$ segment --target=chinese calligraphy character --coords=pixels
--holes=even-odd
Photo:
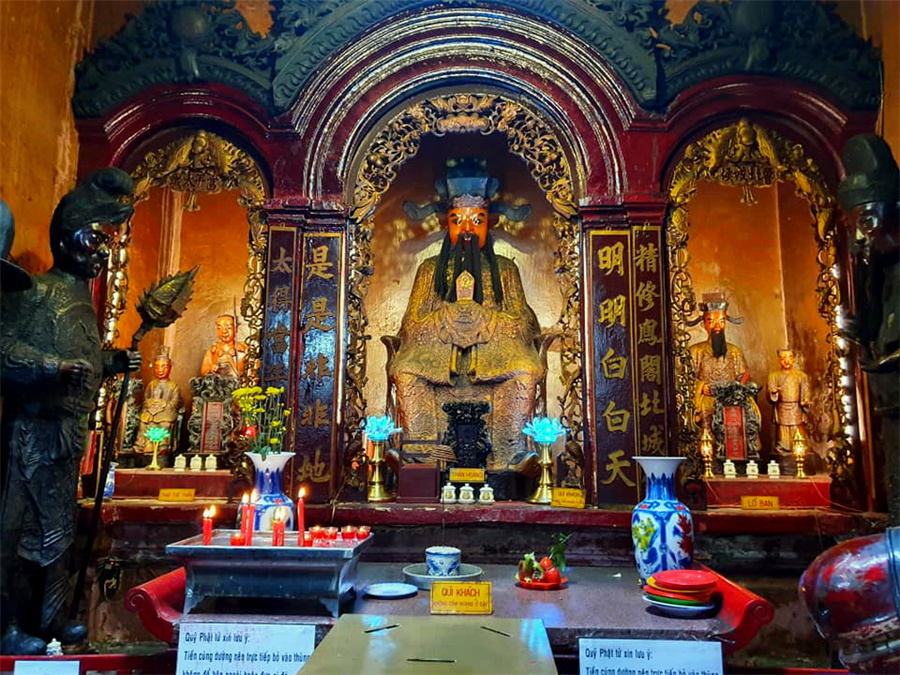
[[[658,344],[662,343],[662,339],[657,333],[658,322],[654,319],[647,318],[638,325],[638,344],[648,344],[652,346]]]
[[[335,326],[324,323],[330,318],[335,317],[334,313],[327,310],[327,298],[323,297],[316,297],[311,300],[312,309],[306,315],[307,329],[313,328],[325,331],[331,331]]]
[[[660,453],[663,449],[663,438],[661,426],[655,424],[650,426],[649,432],[641,438],[641,449],[642,453]]]
[[[312,426],[317,429],[322,426],[327,426],[331,423],[329,406],[325,405],[319,398],[316,398],[314,405],[308,405],[304,407],[299,423],[302,426]]]
[[[638,269],[643,272],[657,272],[658,258],[658,254],[656,246],[652,243],[640,245],[635,256],[635,264]]]
[[[285,353],[289,347],[288,340],[290,336],[290,330],[286,327],[284,323],[280,322],[270,330],[268,336],[272,341],[272,352],[279,355]]]
[[[318,354],[317,357],[311,357],[305,362],[304,376],[309,379],[313,380],[317,383],[321,383],[324,378],[333,375],[333,371],[328,367],[328,360],[325,354]]]
[[[312,248],[312,262],[307,264],[308,273],[307,280],[315,276],[326,280],[334,277],[334,274],[328,271],[333,267],[333,263],[327,260],[329,249],[327,245],[317,246]]]
[[[265,381],[273,385],[288,378],[288,371],[286,365],[280,357],[277,361],[267,364],[265,371]]]
[[[623,252],[624,248],[622,241],[612,245],[603,247],[598,252],[598,263],[601,270],[605,271],[605,275],[608,276],[615,271],[620,276],[624,274]]]
[[[598,322],[602,324],[605,323],[611,327],[618,321],[623,327],[626,326],[626,318],[625,314],[626,304],[626,298],[623,294],[614,298],[606,299],[601,302],[599,308],[599,315]]]
[[[650,414],[661,414],[665,412],[660,406],[659,391],[654,389],[651,398],[646,391],[642,395],[640,403],[640,416],[644,417]]]
[[[647,355],[640,358],[640,377],[642,382],[651,382],[661,386],[661,356],[657,355]]]
[[[278,257],[272,261],[272,266],[269,270],[273,273],[286,273],[290,274],[292,272],[291,267],[293,260],[292,256],[288,255],[285,247],[281,246],[278,248],[280,249]]]
[[[271,312],[288,311],[291,309],[292,303],[291,293],[292,289],[290,285],[283,285],[272,288],[271,298]]]
[[[640,310],[645,311],[652,309],[655,305],[655,298],[659,297],[655,282],[642,282],[639,283],[635,296]]]
[[[620,449],[607,455],[610,461],[606,464],[605,468],[609,473],[608,478],[602,481],[602,485],[610,485],[615,479],[620,479],[629,487],[634,487],[635,483],[631,480],[623,473],[623,469],[632,467],[629,459],[621,459],[625,451]]]
[[[612,433],[616,432],[623,433],[627,432],[630,415],[630,411],[623,409],[616,409],[615,401],[610,401],[603,414],[606,421],[607,430]]]
[[[609,379],[624,379],[627,365],[627,357],[621,356],[616,356],[613,349],[610,347],[605,356],[601,359],[601,363],[605,377]]]
[[[330,472],[326,471],[327,467],[325,462],[321,461],[321,450],[317,448],[312,462],[308,454],[303,454],[303,461],[297,473],[297,482],[303,482],[310,481],[314,483],[322,483],[330,480]]]

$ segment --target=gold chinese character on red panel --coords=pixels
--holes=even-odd
[[[615,401],[610,401],[607,406],[603,414],[606,422],[607,430],[612,433],[623,433],[627,432],[631,413],[627,410],[622,408],[617,408]]]
[[[625,379],[627,364],[627,357],[616,355],[613,349],[609,348],[606,354],[601,360],[601,365],[605,377],[609,379]]]
[[[606,464],[605,469],[608,473],[608,477],[600,483],[604,485],[609,485],[617,480],[621,480],[627,487],[634,487],[635,483],[624,474],[623,470],[631,467],[631,460],[623,458],[625,451],[620,449],[609,454],[608,457],[610,461]]]
[[[311,308],[306,315],[306,329],[313,328],[327,332],[332,330],[334,326],[325,322],[336,315],[327,309],[327,298],[323,297],[316,297],[311,300]]]
[[[599,305],[599,313],[598,322],[611,327],[617,322],[624,327],[626,326],[626,298],[623,294],[618,296],[601,301]]]
[[[635,256],[635,266],[642,272],[648,272],[655,273],[658,269],[658,252],[656,246],[652,243],[640,245]]]
[[[326,245],[311,248],[312,258],[311,262],[307,263],[307,279],[317,277],[328,280],[334,277],[332,270],[334,263],[328,260],[329,247]]]
[[[304,406],[299,422],[300,426],[311,426],[317,429],[323,426],[329,426],[331,422],[330,410],[329,406],[325,404],[317,397],[313,405]]]
[[[615,244],[603,247],[598,252],[598,267],[608,276],[614,272],[620,276],[624,274],[624,259],[623,261],[624,246],[621,241]]]

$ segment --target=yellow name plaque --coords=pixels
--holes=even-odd
[[[586,500],[584,490],[576,488],[564,488],[554,487],[552,491],[551,504],[552,507],[560,507],[567,508],[584,509]]]
[[[193,502],[195,499],[195,488],[160,488],[157,500],[165,502]]]
[[[451,468],[449,472],[449,481],[454,482],[485,482],[485,469],[469,468]]]
[[[778,510],[780,507],[778,496],[763,496],[741,495],[741,509],[750,510]]]
[[[431,588],[430,603],[431,614],[492,614],[492,582],[464,582],[434,581]]]

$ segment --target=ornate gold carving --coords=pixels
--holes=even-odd
[[[574,431],[567,438],[567,449],[583,467],[582,353],[580,343],[580,233],[573,217],[578,214],[572,191],[571,174],[562,147],[553,132],[542,119],[520,104],[499,96],[487,94],[457,94],[421,101],[402,111],[375,137],[358,173],[351,212],[349,247],[350,277],[348,288],[348,342],[345,391],[346,467],[363,465],[359,430],[366,411],[363,389],[366,379],[366,330],[368,323],[365,307],[368,280],[374,271],[371,244],[374,211],[382,195],[388,190],[400,166],[417,154],[422,136],[429,134],[442,136],[448,133],[502,133],[507,137],[509,152],[523,160],[555,211],[557,277],[564,297],[564,306],[555,328],[561,334],[561,361],[564,392],[560,399],[565,424]],[[356,478],[348,476],[348,483],[360,487]]]
[[[681,452],[688,457],[688,473],[692,477],[700,478],[703,468],[699,450],[699,431],[693,423],[694,407],[692,392],[694,369],[688,348],[690,340],[686,320],[697,308],[691,275],[688,270],[689,257],[687,246],[689,235],[688,203],[696,191],[699,179],[745,188],[743,201],[754,203],[750,186],[769,186],[782,181],[794,181],[797,195],[807,199],[815,224],[815,234],[818,247],[817,308],[829,327],[828,342],[829,350],[825,377],[835,421],[832,434],[835,445],[831,455],[832,475],[836,481],[851,482],[852,449],[843,431],[848,424],[847,413],[842,402],[844,369],[841,360],[844,355],[838,340],[838,313],[840,294],[837,278],[833,273],[835,254],[834,198],[829,192],[818,166],[806,155],[802,145],[786,140],[776,133],[742,119],[735,125],[715,131],[689,145],[674,172],[669,191],[670,207],[667,232],[674,338],[676,398],[680,427],[679,439]]]
[[[148,153],[131,175],[136,183],[136,200],[147,199],[150,187],[163,187],[188,193],[185,210],[198,210],[197,195],[234,189],[239,191],[238,204],[247,209],[250,228],[248,247],[247,277],[241,302],[241,314],[249,329],[247,366],[242,378],[244,384],[256,382],[260,349],[260,337],[264,312],[263,303],[264,269],[268,233],[262,206],[265,196],[265,186],[260,172],[251,156],[230,142],[208,131],[201,130],[173,142],[161,149]],[[118,334],[116,326],[119,318],[126,309],[128,282],[127,268],[130,255],[131,225],[129,221],[113,244],[107,276],[108,284],[106,308],[104,318],[104,346],[112,346]]]

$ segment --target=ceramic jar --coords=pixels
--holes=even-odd
[[[693,526],[690,510],[674,496],[674,478],[678,465],[683,461],[683,457],[636,457],[635,460],[641,465],[646,477],[646,498],[634,507],[632,517],[632,534],[636,561],[642,584],[646,582],[647,577],[664,570],[689,568],[692,562],[693,546]]]
[[[475,501],[475,497],[474,488],[470,484],[466,483],[459,489],[459,495],[458,502],[461,504],[473,504]]]
[[[445,504],[454,504],[457,500],[457,496],[456,488],[453,484],[449,482],[443,486],[441,493],[441,502]]]

